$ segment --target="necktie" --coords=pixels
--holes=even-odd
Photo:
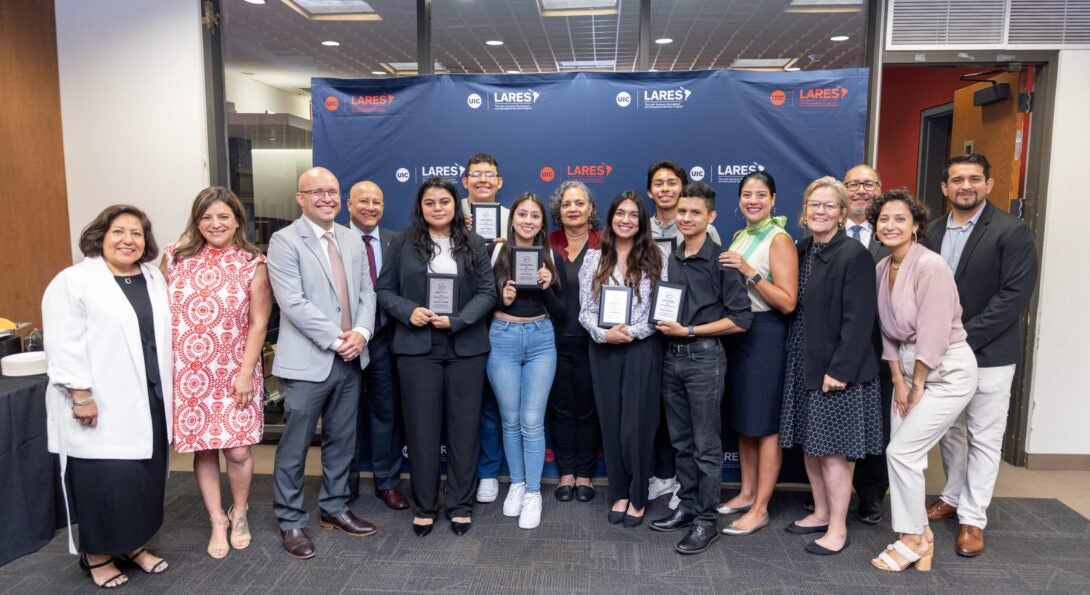
[[[857,224],[853,226],[850,230],[850,234],[852,238],[858,241],[862,242],[861,235],[861,227],[863,226]]]
[[[352,329],[350,310],[348,298],[348,289],[344,265],[343,261],[335,243],[332,232],[327,232],[322,236],[326,243],[326,247],[335,288],[340,305],[341,313],[340,327],[343,332]]]
[[[373,287],[377,281],[377,275],[376,262],[373,244],[374,237],[369,234],[363,234],[363,236],[368,264],[370,277]],[[375,326],[375,334],[377,334],[381,327],[380,318],[376,315]]]

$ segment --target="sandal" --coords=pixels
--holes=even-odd
[[[252,538],[248,525],[248,521],[246,515],[248,511],[248,503],[244,512],[238,519],[234,519],[233,510],[233,506],[229,508],[228,514],[228,518],[232,523],[232,528],[230,536],[230,543],[233,548],[240,550],[245,549],[250,545]]]
[[[91,564],[88,559],[86,553],[81,553],[79,557],[79,565],[90,577],[92,581],[97,587],[109,589],[119,587],[125,584],[129,580],[126,574],[119,572],[101,583],[96,581],[92,572],[93,569],[101,568],[114,563],[113,559],[109,557],[103,562],[96,564]],[[113,582],[119,579],[126,579],[118,583]]]
[[[230,549],[226,540],[218,540],[214,537],[215,533],[215,527],[230,525],[230,520],[229,516],[223,514],[222,509],[220,512],[221,517],[218,519],[212,516],[208,517],[213,525],[213,537],[210,537],[207,548],[208,555],[214,559],[222,559],[227,555]]]
[[[160,558],[150,569],[146,568],[136,560],[144,553],[154,558],[155,556],[148,551],[143,546],[135,550],[130,554],[122,556],[123,560],[139,568],[146,574],[161,574],[169,568],[169,564],[165,560]]]
[[[909,567],[915,565],[917,571],[925,572],[931,570],[934,548],[933,543],[929,543],[927,553],[922,555],[918,553],[899,539],[897,541],[887,546],[886,550],[879,554],[877,558],[871,560],[871,564],[880,570],[894,572],[904,571]],[[889,552],[895,551],[904,562],[900,564]]]

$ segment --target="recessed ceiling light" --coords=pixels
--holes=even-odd
[[[616,60],[573,60],[569,61],[557,61],[557,68],[560,70],[603,70],[614,69],[616,66]]]
[[[660,45],[669,44],[673,42],[673,38],[663,37],[655,40],[655,43]]]
[[[382,71],[371,71],[371,74],[374,75],[379,76],[387,74],[386,72]]]
[[[801,68],[794,66],[791,67],[786,67],[785,66],[784,71],[790,72],[794,72],[802,70],[801,69]]]
[[[245,2],[252,4],[258,5],[262,5],[265,4],[265,0],[245,0]]]
[[[485,43],[490,46],[500,46],[504,45],[504,42],[500,40],[487,40]]]
[[[340,46],[340,43],[336,41],[331,40],[327,40],[320,43],[324,46],[331,47],[335,47]]]
[[[282,2],[307,19],[318,21],[341,21],[345,20],[358,21],[382,21],[381,17],[368,2],[361,0],[282,0]]]
[[[539,13],[544,17],[569,17],[619,14],[618,0],[538,0]]]
[[[850,39],[850,37],[845,35],[838,35],[830,38],[830,41],[837,42],[841,42],[846,41]]]
[[[523,73],[519,70],[508,70],[507,69],[506,74],[520,74]]]

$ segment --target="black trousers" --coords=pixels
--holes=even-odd
[[[870,502],[880,504],[884,499],[889,486],[888,470],[885,454],[870,455],[856,461],[853,473],[853,485],[860,501]],[[882,396],[882,415],[884,444],[888,445],[890,438],[890,422],[893,388],[891,372],[887,363],[880,360],[879,374]]]
[[[360,463],[364,454],[368,454],[374,479],[375,491],[398,488],[402,461],[402,423],[398,395],[398,381],[394,357],[391,349],[393,328],[388,325],[381,329],[368,344],[370,363],[363,371],[361,386],[361,401],[358,412],[357,425],[357,442],[349,478],[350,492],[353,497],[358,496]]]
[[[624,345],[599,344],[592,342],[589,349],[589,356],[596,403],[601,428],[603,450],[609,483],[609,498],[611,502],[627,498],[636,509],[646,506],[655,435],[659,422],[663,353],[663,342],[659,336],[652,337]]]
[[[599,432],[588,356],[589,336],[561,336],[557,335],[557,368],[548,404],[549,424],[558,471],[561,476],[571,474],[583,478],[591,478],[595,467],[595,454]]]
[[[716,507],[719,503],[723,456],[720,409],[725,383],[726,359],[723,347],[717,338],[704,338],[687,345],[675,346],[668,343],[664,363],[662,399],[665,407],[666,419],[677,452],[676,471],[679,484],[680,510],[696,515],[698,523],[715,526],[717,519]]]
[[[450,334],[432,330],[432,351],[422,355],[398,355],[397,364],[401,384],[402,402],[411,474],[412,492],[418,518],[434,518],[438,517],[439,499],[441,435],[445,427],[447,440],[447,480],[444,493],[448,517],[471,516],[475,490],[482,394],[487,354],[465,357],[456,355]]]

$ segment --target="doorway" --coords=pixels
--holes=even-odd
[[[944,197],[941,191],[940,182],[946,159],[951,155],[950,141],[953,124],[954,103],[949,103],[923,110],[920,119],[920,134],[917,185],[917,196],[928,208],[934,216],[944,211]]]

